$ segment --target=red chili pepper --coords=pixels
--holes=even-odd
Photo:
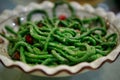
[[[33,39],[31,35],[29,34],[28,33],[25,37],[26,42],[30,44],[34,43],[33,42]]]
[[[66,18],[66,16],[62,14],[62,15],[59,16],[60,21],[61,20],[65,20]]]

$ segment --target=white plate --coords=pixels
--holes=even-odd
[[[71,2],[70,4],[72,5],[78,15],[78,16],[82,17],[86,16],[87,17],[92,17],[96,15],[98,15],[104,17],[110,21],[111,25],[109,29],[109,33],[113,32],[117,32],[118,36],[118,42],[117,47],[106,56],[104,57],[102,57],[90,63],[84,62],[78,64],[74,66],[61,65],[56,67],[51,67],[51,68],[46,66],[40,65],[31,66],[19,61],[15,61],[11,60],[7,53],[7,49],[6,48],[8,43],[6,39],[4,44],[0,44],[0,59],[3,64],[7,67],[14,67],[20,69],[29,74],[32,74],[40,76],[47,76],[58,77],[69,76],[80,73],[85,72],[91,70],[97,69],[102,66],[103,63],[106,62],[111,62],[116,61],[114,60],[118,57],[120,50],[120,23],[120,19],[116,18],[115,14],[111,12],[106,12],[101,8],[96,8],[96,9],[91,6],[92,5],[87,4],[83,6],[75,2]],[[51,12],[53,5],[54,7],[53,3],[52,3],[48,1],[44,1],[44,2],[40,4],[32,3],[27,6],[18,6],[13,10],[5,10],[0,16],[0,32],[3,29],[5,24],[9,24],[9,25],[13,26],[13,29],[18,30],[18,27],[14,25],[13,21],[12,20],[17,16],[23,16],[21,17],[25,18],[26,14],[31,10],[38,8],[38,9],[42,9],[46,10],[49,14],[50,17],[52,14],[52,10]],[[59,13],[64,13],[70,16],[69,11],[65,5],[64,5],[60,7],[59,6],[59,10],[57,10],[57,15],[61,14]]]

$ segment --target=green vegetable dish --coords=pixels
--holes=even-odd
[[[21,21],[20,17],[17,18],[17,25],[19,26],[19,30],[17,32],[15,31],[8,25],[5,26],[6,31],[10,33],[11,35],[2,34],[2,32],[0,35],[7,39],[9,42],[8,48],[8,52],[12,59],[21,61],[28,64],[34,64],[32,65],[38,64],[47,65],[45,66],[50,66],[67,65],[72,66],[82,62],[91,62],[103,56],[105,56],[109,54],[114,48],[117,44],[117,33],[113,33],[109,34],[107,33],[109,28],[106,24],[106,20],[103,18],[99,16],[95,16],[90,18],[86,18],[80,19],[75,13],[75,11],[69,3],[63,2],[56,2],[54,7],[53,8],[53,16],[51,19],[45,10],[36,9],[29,12],[26,18],[26,21],[24,22]],[[61,5],[64,4],[68,5],[68,7],[72,15],[68,17],[62,14],[63,15],[57,16],[56,13],[56,8],[60,5]],[[43,19],[38,21],[33,21],[33,16],[37,15],[35,14],[41,14],[43,15]]]

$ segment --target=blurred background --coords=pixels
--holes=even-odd
[[[90,4],[94,6],[95,7],[102,7],[106,10],[109,10],[115,12],[117,14],[120,10],[120,4],[119,6],[120,0],[66,0],[69,1],[76,1],[80,3],[81,4],[89,3]],[[46,1],[44,0],[0,0],[0,13],[5,9],[13,9],[16,5],[20,4],[18,5],[26,5],[30,3],[31,2],[41,3],[42,1]],[[53,1],[53,2],[57,0],[50,0],[48,1]]]
[[[113,63],[112,64],[106,63],[99,69],[98,69],[94,71],[90,71],[79,75],[71,76],[73,77],[57,78],[48,78],[42,77],[32,76],[27,74],[20,71],[18,71],[14,69],[10,69],[6,68],[0,63],[0,80],[120,80],[120,55],[117,60]],[[120,0],[66,0],[69,1],[76,1],[80,3],[81,4],[89,3],[90,4],[95,7],[101,7],[105,9],[107,11],[112,11],[117,15],[119,16],[120,15],[119,11],[120,13],[120,4],[119,6]],[[44,0],[0,0],[0,14],[6,9],[10,9],[10,10],[14,9],[17,5],[26,5],[30,3],[31,2],[41,3],[42,1],[46,1]],[[53,2],[57,0],[49,0]]]

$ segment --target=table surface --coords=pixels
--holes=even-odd
[[[6,68],[0,64],[0,80],[24,80],[22,79],[27,80],[120,80],[120,55],[115,62],[111,63],[106,63],[100,68],[96,70],[90,71],[80,74],[69,77],[53,78],[40,77],[31,75],[24,73],[21,71],[14,69],[10,69]]]
[[[24,80],[22,79],[27,80],[120,80],[120,55],[115,62],[108,64],[110,63],[105,63],[102,67],[96,70],[90,71],[89,71],[85,73],[80,74],[69,77],[54,78],[50,78],[42,77],[34,76],[24,73],[21,71],[19,71],[15,69],[11,69],[5,68],[0,62],[0,80]],[[3,10],[8,9],[12,9],[19,3],[15,2],[15,0],[0,0],[0,14]],[[113,5],[114,4],[110,5],[112,4],[108,5],[109,7],[107,9],[111,8],[112,6],[113,8],[110,10],[114,10],[115,6],[114,8]],[[26,4],[25,2],[24,6]],[[21,1],[23,0],[18,0]],[[108,0],[111,1],[113,0]],[[31,1],[33,0],[29,0]],[[103,7],[105,7],[104,5]]]

